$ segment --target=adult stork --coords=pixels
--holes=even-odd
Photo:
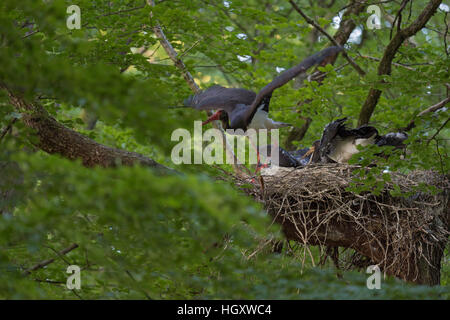
[[[329,123],[325,128],[318,149],[318,161],[326,163],[332,162],[343,163],[347,163],[353,155],[359,152],[357,145],[366,146],[373,144],[380,146],[393,146],[397,148],[400,148],[404,146],[403,142],[408,138],[407,134],[402,132],[395,132],[380,136],[377,129],[375,127],[365,125],[355,129],[348,129],[345,124],[347,118],[342,118]]]
[[[200,110],[218,110],[203,123],[204,125],[214,120],[221,120],[223,125],[224,129],[241,129],[245,131],[250,128],[257,129],[274,129],[289,126],[289,124],[275,121],[268,117],[270,100],[274,90],[282,86],[295,77],[305,72],[314,65],[322,62],[328,57],[336,54],[343,49],[340,47],[334,46],[325,49],[305,59],[297,65],[283,72],[274,79],[257,93],[250,90],[239,88],[226,88],[219,85],[215,85],[185,100],[184,105]]]

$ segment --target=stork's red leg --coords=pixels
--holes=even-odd
[[[257,155],[257,161],[255,173],[256,174],[263,168],[265,168],[269,166],[266,164],[262,164],[260,158],[260,154],[258,149],[257,146],[255,146],[251,140],[250,138],[249,141],[252,146],[255,150]]]
[[[255,150],[257,151],[257,164],[255,172],[256,175],[262,168],[266,168],[269,166],[266,164],[262,164],[260,160],[259,150]]]

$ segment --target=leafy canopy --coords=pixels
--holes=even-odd
[[[347,272],[338,280],[329,265],[321,269],[303,263],[298,254],[275,254],[265,249],[251,259],[246,258],[269,238],[281,239],[281,232],[271,222],[259,205],[244,197],[229,184],[215,180],[216,170],[205,166],[177,166],[180,175],[160,175],[145,167],[105,169],[84,168],[81,164],[36,150],[28,138],[32,133],[19,121],[14,124],[13,131],[0,142],[0,191],[13,189],[12,195],[0,199],[0,209],[7,208],[0,218],[0,298],[255,298],[433,298],[448,297],[448,289],[407,285],[392,278],[383,283],[382,290],[368,291],[363,273]],[[143,154],[172,167],[170,134],[177,127],[192,129],[192,121],[206,118],[194,110],[167,108],[179,104],[191,93],[179,70],[175,68],[153,34],[152,26],[158,19],[168,39],[203,89],[214,83],[258,90],[274,77],[281,68],[287,68],[329,44],[284,1],[205,1],[201,0],[157,1],[153,10],[142,0],[93,1],[80,0],[82,29],[70,31],[66,25],[68,1],[3,0],[0,5],[0,80],[22,93],[30,101],[38,100],[58,121],[104,144]],[[380,85],[376,70],[378,61],[358,57],[357,62],[368,74],[363,78],[348,66],[335,70],[331,65],[324,68],[328,73],[322,84],[296,81],[277,90],[270,105],[273,118],[301,127],[306,118],[314,119],[304,139],[293,144],[307,146],[320,137],[324,125],[337,117],[349,116],[354,125],[370,86],[382,88],[383,92],[372,119],[381,133],[406,126],[417,113],[440,100],[445,93],[442,83],[448,80],[448,61],[442,36],[444,13],[441,9],[414,38],[417,47],[403,46],[395,61],[411,67],[394,66],[392,75],[384,77],[386,84]],[[393,154],[386,164],[392,170],[432,169],[449,172],[448,147],[449,128],[445,127],[427,143],[449,116],[448,109],[420,119],[410,135],[408,161],[400,161],[400,154]],[[385,26],[385,16],[395,15],[400,5],[393,1],[382,5],[382,29],[367,30],[365,23],[369,15],[365,12],[353,17],[362,35],[348,44],[351,55],[380,57],[389,39],[390,28]],[[333,25],[346,1],[333,1],[329,8],[321,1],[296,1],[332,35],[336,30]],[[67,264],[82,266],[82,289],[75,293],[65,287]],[[0,128],[6,127],[13,118],[22,118],[11,105],[5,92],[0,91]],[[415,0],[406,24],[416,18],[427,1]],[[27,275],[22,272],[38,262],[56,257],[54,262]],[[76,242],[80,246],[63,257],[54,253]],[[85,128],[90,116],[99,119],[93,131]],[[448,284],[448,265],[444,265],[442,284]],[[359,161],[370,159],[377,150],[368,150]],[[376,179],[366,179],[369,190]],[[318,258],[317,248],[311,248],[313,257]],[[288,139],[288,131],[282,131],[282,140]],[[346,62],[340,57],[335,66],[340,66]]]

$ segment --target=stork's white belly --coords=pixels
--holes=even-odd
[[[251,122],[248,127],[256,130],[265,129],[274,129],[286,126],[286,124],[279,122],[273,120],[268,117],[268,113],[267,112],[262,110],[258,110],[255,114]]]
[[[337,139],[334,150],[332,150],[328,156],[331,159],[339,163],[346,163],[351,159],[352,155],[358,153],[359,151],[357,147],[359,145],[363,146],[367,146],[374,143],[374,139],[375,135],[373,137],[366,139],[355,139],[351,138],[343,139]]]
[[[332,150],[328,156],[331,159],[339,163],[346,163],[350,159],[352,155],[358,152],[358,151],[355,144],[354,145],[352,140],[341,140],[336,143],[336,144],[334,149]]]

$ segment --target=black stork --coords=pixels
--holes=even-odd
[[[204,125],[214,120],[221,120],[224,129],[241,129],[245,131],[250,128],[257,130],[262,129],[274,129],[289,126],[289,124],[275,121],[268,117],[270,100],[274,90],[282,86],[295,77],[305,72],[314,65],[320,63],[330,56],[337,54],[342,48],[337,46],[333,46],[325,49],[305,59],[297,65],[283,72],[274,79],[257,93],[250,90],[239,88],[226,88],[219,85],[215,85],[195,95],[191,96],[184,101],[185,106],[192,107],[199,110],[217,110],[213,115],[203,122]]]
[[[311,163],[315,163],[318,162],[318,152],[315,152],[315,150],[319,150],[320,140],[315,140],[317,141],[314,141],[311,147],[297,150],[290,152],[293,157],[297,159],[298,163],[303,166],[305,166]]]
[[[275,147],[272,145],[268,145],[259,147],[259,152],[266,155],[266,159],[268,163],[272,166],[283,167],[298,167],[305,166],[309,164],[314,161],[314,150],[319,147],[319,139],[313,143],[312,147],[308,148],[299,149],[294,151],[287,151],[282,148],[278,146],[278,159],[272,157],[272,151]]]
[[[345,124],[347,118],[342,118],[329,123],[325,128],[319,145],[317,157],[318,161],[324,163],[336,162],[339,163],[347,163],[350,158],[359,151],[357,145],[366,146],[373,144],[380,146],[393,146],[397,148],[405,147],[403,143],[408,137],[406,133],[400,132],[394,132],[381,136],[378,134],[378,130],[372,126],[365,125],[355,129],[348,129]]]
[[[285,167],[297,167],[301,165],[298,159],[294,155],[289,152],[278,146],[278,158],[276,161],[272,155],[272,151],[277,149],[274,145],[267,145],[263,146],[259,146],[258,150],[260,154],[266,155],[266,161],[270,166]]]

